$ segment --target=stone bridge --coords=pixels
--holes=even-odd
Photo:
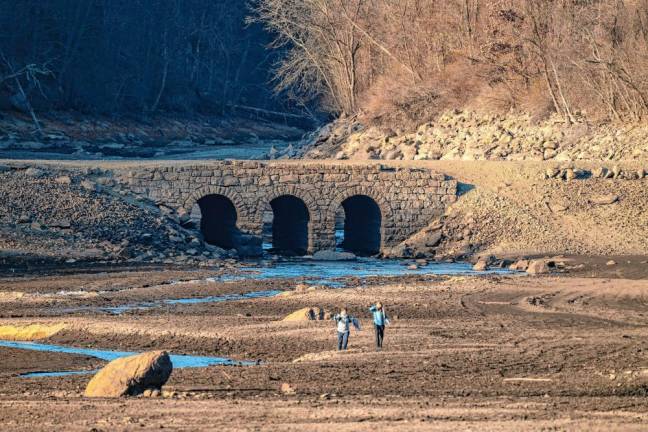
[[[456,201],[457,182],[440,173],[423,168],[412,168],[382,163],[321,162],[309,161],[220,161],[216,162],[176,163],[147,165],[123,171],[122,179],[132,190],[177,210],[179,214],[191,214],[195,222],[199,224],[206,241],[227,249],[235,248],[244,255],[256,255],[262,251],[262,244],[270,244],[279,253],[300,255],[339,247],[361,255],[373,255],[398,244],[429,224],[434,217],[443,213],[447,205]]]

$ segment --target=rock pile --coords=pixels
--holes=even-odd
[[[629,180],[643,180],[647,178],[647,173],[645,168],[637,168],[633,169],[627,168],[622,168],[615,164],[611,169],[605,166],[600,166],[590,170],[576,168],[572,162],[558,167],[555,166],[547,168],[544,174],[544,179],[559,179],[569,181],[580,179],[589,179],[587,178],[600,179]]]
[[[433,122],[423,124],[414,132],[383,130],[373,127],[366,128],[353,119],[340,121],[324,128],[308,139],[300,154],[312,158],[335,157],[339,159],[431,160],[541,160],[564,161],[587,160],[648,160],[648,124],[594,125],[583,123],[568,125],[555,117],[538,123],[527,115],[483,115],[473,112],[456,110],[442,115]]]
[[[76,261],[112,261],[216,264],[216,260],[226,255],[225,251],[205,244],[195,230],[185,228],[186,217],[133,194],[114,180],[111,172],[97,168],[87,169],[63,169],[13,165],[0,171],[0,249],[25,254],[47,257],[72,263]]]

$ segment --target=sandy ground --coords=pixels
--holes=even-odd
[[[216,367],[174,370],[165,398],[136,398],[113,400],[90,400],[80,397],[90,375],[55,378],[19,378],[24,372],[94,369],[102,362],[81,356],[42,353],[0,348],[0,430],[132,430],[136,429],[207,430],[329,430],[334,427],[350,430],[625,430],[644,430],[648,417],[648,280],[623,278],[624,274],[642,276],[640,257],[635,264],[613,270],[593,260],[577,274],[556,276],[416,277],[354,281],[345,289],[318,288],[304,293],[294,291],[297,280],[169,284],[172,280],[191,280],[202,273],[154,270],[0,278],[0,325],[63,323],[66,328],[43,342],[111,349],[168,349],[176,353],[195,353],[264,361],[261,365],[249,367]],[[187,297],[270,289],[286,290],[287,294],[273,298],[133,311],[117,316],[95,311],[93,307],[129,303],[143,299]],[[335,331],[332,322],[281,322],[285,315],[305,306],[318,306],[333,310],[345,306],[365,324],[362,332],[352,332],[349,352],[335,352]],[[392,319],[383,352],[375,352],[367,305],[378,299],[386,303]],[[284,394],[280,389],[284,382],[295,388],[295,394]],[[67,290],[102,295],[59,294],[67,283]],[[49,293],[45,303],[37,296]],[[75,306],[87,309],[70,312]]]

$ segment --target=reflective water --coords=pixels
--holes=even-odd
[[[120,358],[136,354],[137,352],[118,351],[86,348],[69,347],[49,344],[30,342],[10,341],[0,340],[0,347],[4,347],[45,352],[50,352],[71,354],[84,355],[100,359],[108,362]],[[216,365],[238,365],[247,366],[255,364],[254,362],[240,362],[227,358],[219,357],[180,355],[172,354],[170,356],[174,368],[182,368],[205,367]],[[93,373],[94,371],[60,371],[56,372],[38,372],[22,375],[27,377],[46,376],[61,376],[75,374],[80,374]]]
[[[511,270],[503,269],[494,269],[483,272],[475,272],[470,263],[431,263],[424,265],[419,265],[413,260],[383,260],[372,258],[360,258],[355,261],[333,262],[316,261],[307,259],[288,259],[277,261],[265,261],[248,265],[241,268],[242,274],[221,276],[210,280],[219,281],[253,279],[261,280],[270,279],[305,278],[310,282],[323,285],[332,281],[342,282],[341,279],[352,277],[392,277],[408,275],[447,275],[470,274],[510,274]]]
[[[347,278],[392,277],[412,275],[458,275],[481,274],[511,274],[511,270],[501,269],[494,269],[483,272],[475,272],[469,263],[432,263],[420,265],[413,260],[381,260],[373,258],[360,258],[355,261],[333,262],[316,261],[306,258],[268,260],[251,262],[239,268],[237,274],[226,274],[199,280],[176,282],[177,286],[202,282],[220,283],[248,280],[296,279],[296,283],[325,286],[333,288],[344,288],[347,283]],[[114,314],[121,314],[129,311],[154,309],[174,305],[189,305],[274,297],[282,292],[275,290],[263,291],[215,296],[168,299],[109,307],[73,308],[62,310],[63,313],[72,313],[84,310],[90,310]]]

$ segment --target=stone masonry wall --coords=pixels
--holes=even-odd
[[[378,203],[382,216],[381,249],[396,245],[424,227],[435,217],[443,213],[447,205],[456,201],[457,182],[444,175],[427,169],[395,167],[374,163],[350,164],[243,161],[224,161],[191,164],[145,166],[117,171],[118,180],[132,190],[177,210],[190,212],[199,199],[207,195],[218,194],[228,197],[237,209],[237,227],[248,234],[259,236],[262,231],[264,213],[273,199],[285,195],[291,195],[301,199],[306,205],[310,213],[309,236],[309,252],[332,249],[335,245],[335,213],[344,200],[355,195],[366,195]]]

